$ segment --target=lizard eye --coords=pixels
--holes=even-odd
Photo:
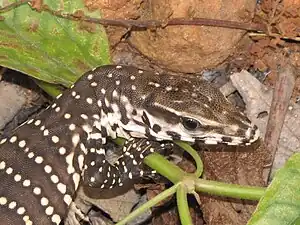
[[[182,123],[185,128],[186,129],[191,131],[195,130],[201,126],[200,122],[194,119],[186,117],[183,117],[182,119]]]

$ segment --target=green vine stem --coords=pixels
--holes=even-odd
[[[187,195],[188,191],[187,188],[184,183],[183,183],[178,186],[176,194],[177,204],[178,208],[179,216],[181,223],[181,224],[188,225],[193,225],[192,220],[190,213],[187,199]]]
[[[260,198],[264,195],[266,188],[261,187],[249,186],[243,186],[235,184],[228,184],[216,181],[207,180],[201,179],[195,179],[195,190],[198,192],[202,192],[214,195],[229,197],[240,199],[253,200],[260,200]]]
[[[175,193],[179,185],[181,185],[180,181],[179,183],[178,183],[167,189],[150,200],[132,212],[127,216],[115,225],[124,225],[130,221],[131,220],[142,214],[144,212],[154,206],[158,203],[162,201]]]
[[[195,170],[194,174],[197,178],[201,176],[203,172],[203,164],[201,159],[199,155],[195,149],[193,148],[187,143],[180,141],[175,141],[173,142],[182,148],[190,154],[195,161],[196,165],[196,172]]]
[[[145,157],[144,162],[147,165],[158,172],[160,174],[165,177],[173,183],[175,183],[174,184],[183,180],[183,177],[188,175],[187,173],[173,163],[167,160],[161,155],[155,152]]]
[[[197,192],[202,192],[215,195],[222,196],[230,197],[234,198],[252,200],[259,200],[264,194],[265,188],[261,187],[247,186],[243,186],[235,184],[229,184],[221,182],[201,179],[196,177],[192,174],[187,173],[171,162],[167,160],[162,156],[157,153],[153,153],[145,158],[144,162],[163,176],[170,180],[173,184],[182,181],[189,180],[189,181],[193,180],[194,184],[194,187]]]

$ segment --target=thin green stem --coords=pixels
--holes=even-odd
[[[187,190],[186,186],[182,183],[182,184],[178,186],[177,191],[176,193],[178,210],[181,223],[181,224],[186,225],[193,225],[192,220],[189,209],[187,198]]]
[[[196,165],[196,172],[195,170],[194,174],[197,178],[201,176],[203,172],[203,164],[201,159],[199,155],[196,150],[195,150],[187,143],[180,141],[174,141],[174,143],[175,143],[186,151],[192,156],[195,161]]]
[[[153,153],[144,158],[144,163],[147,165],[158,172],[160,174],[165,177],[173,183],[175,184],[176,183],[182,180],[184,176],[185,176],[189,175],[180,168],[173,163],[167,160],[161,155],[157,153]]]
[[[199,192],[202,192],[214,195],[229,197],[240,199],[255,200],[260,200],[260,198],[264,195],[266,188],[261,187],[247,186],[243,186],[235,184],[228,184],[216,181],[213,181],[201,179],[195,179],[195,190]]]
[[[178,187],[181,183],[180,182],[167,189],[150,200],[135,210],[119,222],[115,225],[124,225],[130,221],[131,220],[142,214],[144,212],[154,206],[158,203],[167,198],[175,193]]]

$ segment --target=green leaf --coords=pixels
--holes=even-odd
[[[99,25],[59,18],[47,12],[39,11],[32,9],[28,4],[24,4],[14,9],[0,14],[1,18],[0,23],[0,65],[20,71],[35,78],[46,82],[63,85],[68,87],[75,81],[85,72],[97,66],[110,63],[109,48],[106,34],[104,28]],[[42,3],[52,10],[58,11],[60,10],[66,13],[74,13],[79,10],[86,15],[96,18],[100,18],[100,11],[89,12],[84,6],[82,0],[43,0]],[[19,1],[8,0],[0,0],[0,8]]]
[[[282,169],[278,170],[272,182],[266,191],[264,196],[259,203],[255,212],[252,217],[248,223],[248,225],[285,225],[300,224],[300,154],[296,153],[290,158]]]

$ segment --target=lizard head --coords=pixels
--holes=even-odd
[[[208,144],[249,145],[254,142],[259,138],[259,131],[256,126],[252,124],[245,114],[236,109],[224,96],[218,89],[214,87],[208,82],[196,76],[191,75],[185,76],[178,76],[166,74],[155,74],[151,72],[143,71],[139,71],[141,76],[136,76],[134,80],[134,91],[129,84],[123,89],[123,93],[130,97],[126,101],[133,107],[130,123],[122,127],[130,132],[132,136],[144,136],[158,140],[180,140],[194,143],[198,141]],[[127,75],[138,73],[133,71]]]
[[[198,141],[207,144],[248,145],[256,141],[259,137],[259,131],[244,114],[236,109],[224,96],[219,90],[206,81],[197,76],[191,75],[178,76],[169,74],[160,74],[142,70],[128,66],[109,66],[102,67],[100,72],[105,75],[99,77],[100,81],[103,85],[98,92],[100,97],[104,95],[105,99],[101,105],[111,109],[111,114],[107,108],[108,114],[107,121],[109,121],[111,127],[117,125],[117,136],[128,137],[128,135],[135,137],[145,137],[156,140],[180,140],[193,143]],[[102,89],[107,86],[106,90]]]

